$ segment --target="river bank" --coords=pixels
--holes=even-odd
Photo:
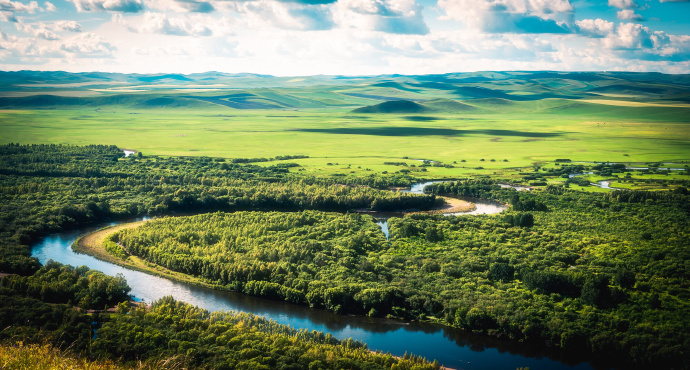
[[[74,252],[88,255],[100,260],[156,276],[205,288],[221,290],[229,290],[221,286],[209,283],[199,278],[193,276],[170,270],[164,267],[149,262],[137,256],[129,254],[126,259],[121,259],[109,253],[106,249],[104,243],[107,237],[115,233],[125,229],[135,228],[150,220],[150,219],[138,221],[106,227],[80,237],[73,243],[72,248]]]
[[[423,356],[429,359],[436,359],[445,366],[458,369],[477,370],[504,368],[528,367],[534,370],[560,369],[565,370],[583,370],[593,368],[579,356],[571,356],[555,348],[547,348],[537,343],[520,343],[472,333],[459,329],[427,322],[404,322],[392,319],[347,315],[339,315],[327,310],[313,309],[306,306],[262,298],[232,291],[213,289],[206,284],[196,284],[174,280],[153,271],[144,272],[132,267],[103,261],[86,254],[79,254],[73,251],[72,247],[77,239],[93,232],[113,230],[102,226],[118,226],[112,222],[98,226],[49,235],[32,244],[32,254],[43,263],[52,260],[75,266],[86,265],[110,275],[122,274],[132,288],[131,294],[138,300],[150,303],[168,295],[211,311],[242,311],[265,317],[278,323],[294,327],[330,333],[337,338],[352,338],[366,343],[371,350],[386,352],[402,357],[405,352]],[[135,223],[141,219],[122,221],[127,224]]]

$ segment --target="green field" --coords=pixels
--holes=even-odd
[[[411,171],[421,177],[459,177],[471,174],[491,174],[499,169],[529,166],[566,157],[575,161],[603,161],[641,163],[656,161],[683,162],[690,160],[690,94],[688,77],[651,74],[574,73],[480,73],[433,76],[387,76],[348,78],[311,77],[292,79],[247,75],[234,78],[228,75],[192,76],[71,75],[70,85],[50,80],[50,76],[36,72],[29,83],[6,77],[0,93],[0,143],[111,144],[153,155],[240,158],[273,157],[279,155],[306,155],[310,158],[297,160],[304,172],[317,174],[394,172],[402,169],[383,162],[402,162],[419,165],[425,159],[451,164],[456,168],[428,167],[426,172]]]

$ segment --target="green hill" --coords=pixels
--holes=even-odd
[[[420,104],[406,100],[397,100],[395,101],[389,101],[374,105],[358,108],[352,111],[352,113],[384,113],[401,114],[418,113],[429,112],[430,109]]]
[[[431,100],[424,103],[424,106],[430,108],[436,112],[451,113],[476,112],[479,112],[481,109],[475,106],[468,104],[449,99],[434,99],[436,100]]]

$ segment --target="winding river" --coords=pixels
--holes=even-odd
[[[520,366],[532,369],[592,369],[592,365],[584,361],[581,354],[567,354],[559,350],[474,335],[461,330],[425,323],[409,323],[386,319],[338,315],[329,311],[313,309],[284,302],[268,300],[239,293],[218,291],[173,281],[117,266],[90,256],[73,252],[71,246],[78,237],[102,227],[119,223],[112,222],[74,231],[58,233],[44,238],[32,246],[32,254],[43,263],[52,260],[75,266],[85,265],[111,275],[122,274],[132,288],[131,294],[138,300],[150,302],[170,294],[177,299],[210,310],[231,310],[248,312],[269,318],[279,323],[298,328],[328,332],[341,339],[351,338],[366,342],[369,348],[401,356],[406,352],[437,360],[445,366],[456,369],[515,369]],[[120,222],[131,222],[142,219],[133,219]],[[488,206],[496,208],[496,204]]]
[[[468,215],[491,214],[499,213],[507,209],[507,206],[501,203],[478,198],[459,196],[454,196],[454,198],[464,200],[475,204],[476,208],[473,210],[468,212],[444,213],[445,216]],[[400,212],[376,212],[371,214],[377,219],[376,224],[380,227],[387,240],[389,241],[388,218],[393,217],[402,217],[404,214]],[[423,194],[425,186],[437,183],[448,182],[445,180],[440,180],[438,181],[430,181],[412,184],[411,188],[408,190],[400,190],[401,192],[419,194]],[[519,191],[518,187],[509,186],[507,187],[512,187]]]

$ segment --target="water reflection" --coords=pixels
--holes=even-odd
[[[565,357],[562,351],[546,350],[541,346],[533,346],[476,335],[452,328],[418,322],[408,323],[395,320],[370,318],[365,316],[341,316],[328,311],[308,308],[281,301],[274,301],[233,292],[219,291],[172,281],[125,268],[98,260],[93,257],[73,252],[71,246],[78,236],[99,229],[94,227],[49,236],[35,244],[32,249],[33,255],[43,263],[50,259],[75,266],[85,265],[111,275],[122,273],[132,288],[133,295],[149,303],[169,294],[179,300],[210,310],[229,310],[249,312],[293,327],[328,332],[339,338],[351,338],[366,342],[370,349],[390,353],[400,356],[407,352],[437,360],[446,366],[457,369],[514,369],[518,367],[529,367],[533,369],[590,369],[591,365],[578,358]],[[112,222],[105,225],[116,224]]]

